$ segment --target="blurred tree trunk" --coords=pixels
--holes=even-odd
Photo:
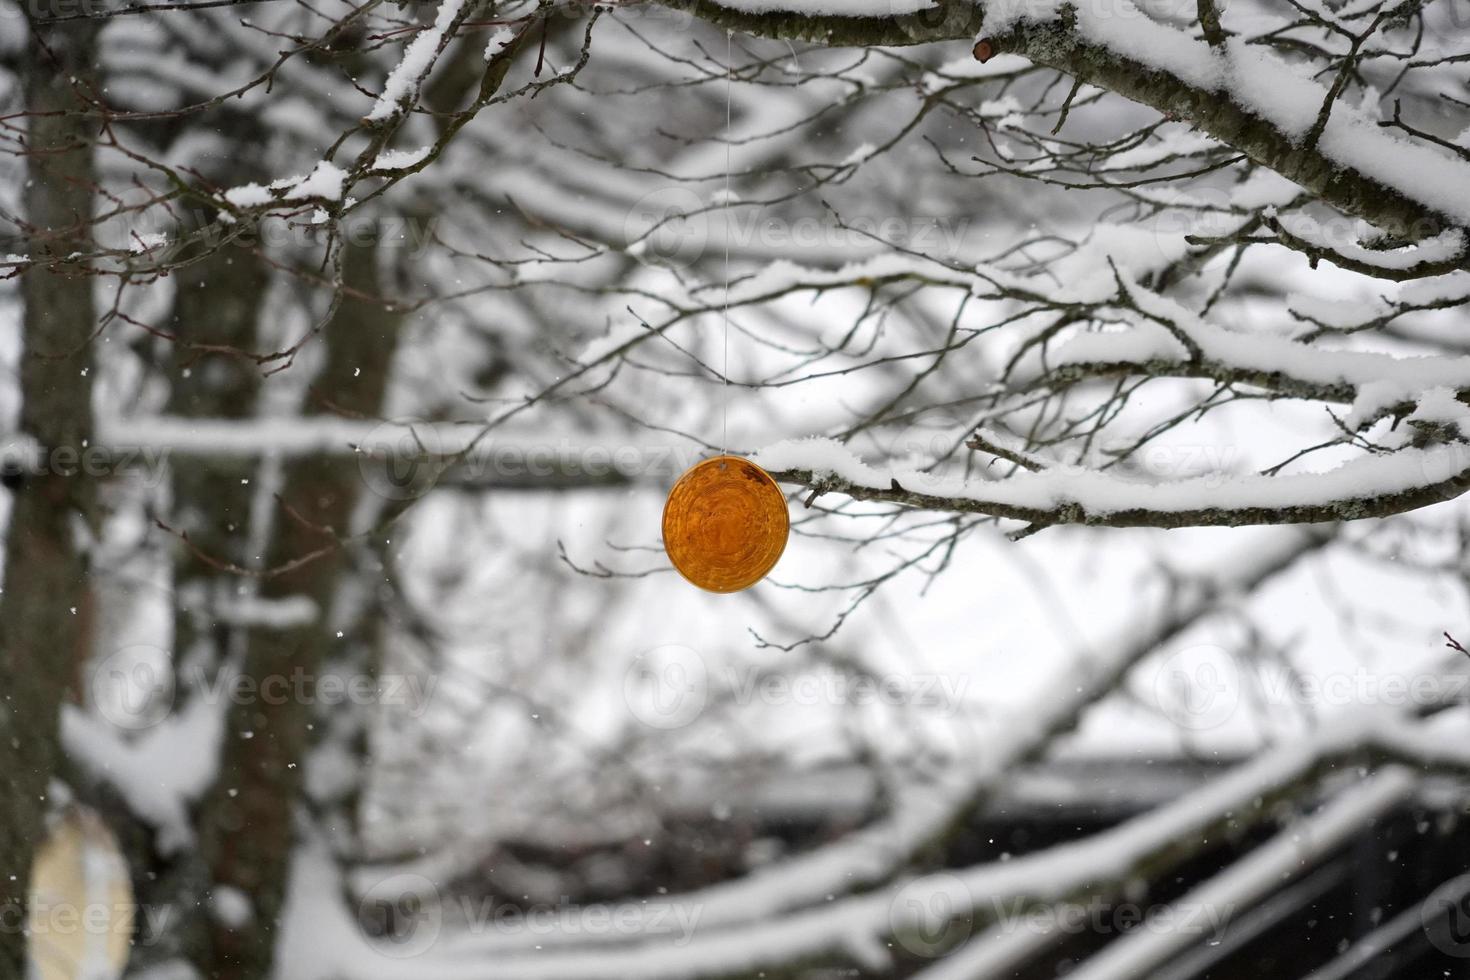
[[[257,685],[268,677],[305,677],[309,682],[286,703],[237,705],[231,709],[219,778],[201,813],[201,848],[214,885],[237,889],[250,899],[253,920],[237,928],[216,920],[210,921],[213,976],[228,980],[254,980],[269,973],[299,816],[308,802],[302,792],[309,750],[329,737],[350,748],[337,758],[365,759],[367,711],[362,705],[340,704],[325,712],[315,704],[314,683],[333,666],[368,681],[379,669],[381,621],[365,617],[366,609],[345,610],[339,596],[357,558],[370,567],[382,561],[374,542],[334,550],[288,573],[266,579],[260,594],[265,598],[309,597],[320,611],[315,624],[283,632],[252,629],[244,673]],[[403,314],[369,298],[393,293],[382,272],[402,265],[409,253],[401,251],[390,264],[383,249],[409,246],[411,241],[383,242],[380,227],[367,235],[358,227],[347,234],[344,256],[344,299],[324,331],[325,362],[312,387],[304,413],[379,418]],[[287,468],[266,568],[273,568],[316,551],[351,530],[352,517],[367,487],[354,460],[307,458],[292,462]],[[484,71],[481,45],[457,44],[452,68],[436,78],[425,98],[438,108],[453,107],[480,81]],[[326,822],[351,821],[360,788],[360,773],[336,774],[337,798],[320,802]],[[408,501],[376,501],[375,511],[382,517],[406,506]],[[431,215],[410,211],[409,220],[428,221]],[[376,606],[370,585],[363,606]],[[328,827],[350,837],[355,827]],[[502,65],[494,82],[497,87],[507,67]]]
[[[78,461],[91,433],[92,351],[89,339],[97,323],[91,277],[66,275],[38,264],[22,276],[21,430],[36,439],[47,456],[38,473],[26,475],[13,489],[0,610],[0,869],[0,899],[8,917],[24,906],[33,856],[42,834],[50,780],[60,764],[59,707],[78,682],[88,654],[90,609],[86,555],[94,487]],[[32,20],[30,55],[23,60],[24,99],[29,121],[25,206],[33,258],[62,257],[92,249],[92,200],[96,186],[92,142],[94,125],[80,110],[92,78],[97,26],[83,20],[48,25]],[[0,931],[0,976],[24,976],[25,938],[8,925]],[[43,1],[26,7],[32,19],[55,14]]]
[[[266,568],[275,569],[325,548],[327,552],[282,574],[269,575],[262,583],[261,596],[270,600],[302,595],[313,600],[322,614],[312,625],[286,630],[251,629],[244,669],[257,691],[269,681],[287,696],[244,699],[230,706],[219,776],[201,811],[201,850],[216,889],[232,889],[249,901],[249,922],[210,921],[212,955],[205,971],[222,980],[252,980],[269,974],[301,805],[306,756],[326,721],[316,702],[315,685],[342,645],[334,612],[341,587],[351,574],[352,548],[337,544],[348,532],[363,486],[356,461],[349,459],[304,458],[288,465]],[[344,298],[323,332],[325,358],[305,410],[308,414],[378,415],[402,315],[369,298],[380,295],[380,247],[375,236],[351,235],[344,254]],[[332,711],[353,711],[352,705],[337,705]]]
[[[245,353],[258,350],[260,316],[272,278],[269,263],[249,242],[217,246],[207,241],[199,247],[204,253],[179,276],[167,328],[180,342],[160,341],[170,393],[166,414],[179,418],[244,421],[256,417],[263,372]],[[219,571],[199,556],[209,555],[243,566],[248,565],[252,500],[259,482],[260,459],[252,456],[203,456],[176,460],[171,469],[170,521],[194,546],[174,548],[174,651],[176,711],[187,698],[201,696],[192,683],[199,677],[212,684],[228,655],[240,649],[243,631],[217,615],[221,600],[236,598],[245,583],[239,576]],[[209,903],[209,873],[196,851],[166,856],[155,852],[147,839],[132,854],[142,901],[176,909],[168,933],[134,952],[134,968],[181,957],[198,960],[208,955],[209,933],[198,910]],[[232,186],[263,178],[247,135],[259,129],[244,115],[238,119],[241,152],[209,175],[220,186]],[[208,345],[209,351],[199,354],[190,344]]]
[[[205,245],[207,253],[180,275],[168,330],[187,342],[243,352],[239,356],[214,351],[197,355],[187,347],[170,344],[168,370],[170,396],[166,412],[172,417],[212,420],[245,420],[255,417],[263,372],[244,352],[254,352],[259,344],[257,325],[271,278],[268,262],[251,247],[233,244],[220,247]],[[172,516],[177,528],[187,533],[198,552],[245,565],[251,504],[259,462],[255,457],[203,456],[189,459],[172,470]],[[180,661],[198,652],[196,644],[209,644],[216,655],[226,651],[229,628],[212,614],[222,593],[238,594],[240,578],[222,573],[199,558],[194,549],[180,548],[175,569],[176,592],[201,602],[197,607],[179,606],[175,621],[175,656]],[[261,178],[259,167],[237,167],[216,182],[230,187]]]

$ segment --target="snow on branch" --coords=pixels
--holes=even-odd
[[[1190,526],[1318,523],[1388,516],[1450,500],[1470,490],[1470,447],[1458,444],[1358,458],[1327,472],[1276,476],[1246,475],[1220,482],[1216,477],[1154,483],[1129,480],[1081,467],[1058,465],[1043,472],[1020,472],[1004,480],[990,481],[938,476],[917,470],[875,468],[833,439],[786,440],[761,450],[753,458],[780,481],[799,484],[823,493],[839,493],[860,500],[888,502],[923,510],[983,514],[1041,525],[1080,524],[1092,526],[1177,528]]]
[[[1378,278],[1400,281],[1446,275],[1463,267],[1466,259],[1465,231],[1457,228],[1445,231],[1410,248],[1374,249],[1355,241],[1341,241],[1320,223],[1305,215],[1277,215],[1272,208],[1265,213],[1265,224],[1275,232],[1279,243],[1308,255],[1315,262],[1324,259],[1350,271]]]
[[[725,976],[818,957],[833,957],[876,970],[887,967],[886,937],[905,927],[905,910],[946,907],[953,915],[993,914],[997,902],[1049,902],[1100,890],[1117,890],[1136,877],[1139,867],[1171,866],[1207,848],[1228,829],[1240,833],[1271,818],[1279,801],[1300,798],[1349,765],[1371,757],[1387,759],[1379,777],[1351,789],[1321,813],[1324,847],[1348,814],[1376,812],[1411,790],[1418,780],[1393,763],[1419,760],[1395,757],[1396,730],[1414,724],[1388,712],[1372,712],[1320,728],[1308,737],[1287,741],[1185,796],[1092,836],[1047,848],[1003,863],[988,863],[948,873],[895,882],[879,889],[736,928],[716,930],[704,916],[695,920],[687,943],[648,937],[618,946],[587,950],[546,948],[511,954],[478,935],[444,935],[436,946],[411,964],[378,963],[376,976],[418,976],[427,966],[437,977],[470,979],[491,972],[506,980],[586,980],[630,976],[654,978]],[[677,914],[666,898],[657,904],[665,916]],[[1463,756],[1445,763],[1459,770],[1465,763]]]
[[[506,427],[486,436],[482,422],[369,421],[322,416],[306,418],[234,420],[200,419],[172,416],[99,418],[96,437],[82,463],[110,472],[132,469],[155,474],[172,461],[266,458],[278,459],[331,458],[354,460],[371,487],[415,474],[423,491],[435,486],[469,489],[553,489],[622,486],[642,482],[667,483],[699,458],[699,450],[684,441],[655,433],[632,433],[624,429],[562,426]],[[46,465],[48,449],[28,438],[0,436],[0,469],[31,473]]]
[[[443,0],[432,25],[419,33],[407,47],[401,60],[386,78],[382,91],[374,105],[365,117],[365,122],[380,124],[408,111],[424,79],[432,67],[437,56],[449,42],[465,5],[465,0]]]
[[[998,723],[987,754],[972,768],[958,769],[937,780],[896,787],[892,811],[838,841],[756,871],[744,877],[683,894],[653,896],[609,908],[610,914],[644,932],[670,907],[699,908],[701,930],[732,929],[743,935],[750,924],[829,901],[832,896],[888,881],[915,856],[938,841],[1003,784],[1013,770],[1041,756],[1057,737],[1077,726],[1085,710],[1112,691],[1134,666],[1217,610],[1227,601],[1237,601],[1332,541],[1330,529],[1280,529],[1232,548],[1213,574],[1150,601],[1141,601],[1126,630],[1082,662],[1070,661],[1042,688],[1056,695],[1016,711]],[[465,950],[483,956],[504,955],[546,942],[564,948],[589,939],[560,932],[546,936],[475,937]]]
[[[221,196],[228,205],[241,209],[258,208],[280,203],[297,204],[312,202],[340,202],[348,174],[328,161],[321,161],[309,174],[280,179],[268,185],[251,183],[227,189]]]
[[[1321,810],[1287,826],[1265,844],[1179,899],[1176,906],[1212,909],[1249,908],[1314,865],[1313,861],[1325,856],[1405,801],[1420,783],[1410,770],[1401,766],[1388,766],[1324,805]],[[1119,938],[1070,974],[1076,980],[1120,980],[1147,975],[1198,939],[1187,931],[1139,929]]]
[[[1331,851],[1410,796],[1420,781],[1404,766],[1388,766],[1326,803],[1320,810],[1289,824],[1263,845],[1170,905],[1173,909],[1205,910],[1217,922],[1233,909],[1247,907],[1312,866],[1311,861]],[[957,980],[962,977],[993,976],[1012,969],[1042,948],[1062,940],[1054,923],[1026,930],[993,929],[916,976],[916,980]],[[1114,940],[1070,975],[1091,980],[1126,979],[1150,974],[1183,949],[1200,940],[1200,934],[1190,930],[1138,929]],[[1109,882],[1093,896],[1113,901],[1122,896],[1121,883]]]
[[[1042,357],[1038,352],[1021,362],[1012,383],[1053,374],[1056,380],[1068,380],[1082,375],[1131,374],[1209,378],[1228,384],[1247,384],[1287,396],[1350,403],[1368,386],[1392,390],[1397,402],[1412,403],[1420,392],[1437,387],[1470,391],[1470,357],[1423,356],[1401,357],[1371,351],[1335,350],[1268,333],[1245,333],[1212,323],[1176,301],[1124,280],[1123,292],[1140,320],[1124,330],[1078,334],[1057,344]]]
[[[1395,235],[1414,241],[1470,224],[1470,203],[1459,189],[1470,184],[1470,162],[1436,145],[1384,128],[1365,111],[1340,101],[1337,93],[1273,53],[1235,36],[1215,45],[1150,17],[1128,0],[1107,4],[1076,4],[1063,0],[939,0],[915,14],[901,6],[894,17],[879,17],[867,6],[854,11],[827,0],[662,0],[720,25],[749,33],[838,45],[890,45],[973,38],[983,26],[986,55],[1014,53],[1182,120],[1314,193],[1323,201]]]

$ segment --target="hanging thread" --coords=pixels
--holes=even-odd
[[[725,124],[726,162],[723,208],[725,240],[724,297],[722,309],[723,366],[722,371],[723,430],[721,455],[697,463],[683,474],[671,490],[665,504],[662,521],[664,547],[672,565],[692,584],[715,593],[735,592],[750,587],[766,576],[780,559],[789,536],[790,526],[787,499],[774,479],[756,463],[728,454],[730,393],[729,354],[731,271],[733,140],[733,32],[727,31],[726,119]]]
[[[732,122],[733,50],[733,33],[727,29],[727,69],[725,137],[726,151],[725,185],[722,204],[723,228],[725,240],[724,275],[724,294],[722,314],[722,340],[723,350],[722,385],[723,416],[722,455],[729,452],[729,405],[730,401],[729,356],[729,315],[731,288],[730,261],[731,219]]]

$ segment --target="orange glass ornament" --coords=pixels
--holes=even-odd
[[[664,508],[662,524],[665,550],[677,571],[691,583],[710,592],[731,593],[750,587],[768,574],[783,554],[789,532],[789,517],[785,497],[772,477],[757,465],[741,457],[724,455],[703,461],[686,471],[672,488]]]

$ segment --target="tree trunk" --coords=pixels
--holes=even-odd
[[[219,777],[201,812],[201,847],[216,889],[229,888],[248,899],[251,917],[245,924],[212,920],[212,976],[224,980],[254,980],[269,974],[301,801],[302,777],[308,751],[329,721],[323,710],[352,711],[353,705],[318,708],[315,685],[343,643],[335,634],[341,625],[332,615],[339,587],[350,569],[348,548],[331,546],[338,536],[346,535],[363,486],[355,460],[310,458],[294,462],[288,469],[267,566],[273,568],[329,546],[329,552],[286,573],[267,577],[260,592],[264,598],[310,597],[322,613],[315,624],[287,631],[252,630],[244,669],[259,697],[243,698],[230,707]],[[357,242],[347,245],[344,275],[348,291],[324,333],[325,363],[314,384],[307,413],[379,414],[401,315],[360,297],[379,295],[378,244]],[[286,696],[265,697],[267,683]]]
[[[261,464],[256,457],[207,456],[174,460],[171,470],[171,526],[188,534],[192,548],[180,546],[174,549],[175,612],[172,651],[176,677],[176,711],[187,698],[202,696],[193,684],[203,670],[205,684],[217,683],[217,671],[231,652],[240,648],[244,632],[216,616],[219,601],[236,596],[242,581],[199,558],[203,554],[247,566],[251,508]],[[262,372],[250,358],[219,352],[229,347],[244,352],[257,350],[259,318],[272,277],[267,261],[247,244],[207,245],[210,250],[178,277],[172,313],[165,327],[178,342],[159,341],[171,390],[166,413],[177,418],[248,420],[256,416]],[[140,968],[178,958],[200,961],[208,956],[210,939],[203,909],[208,909],[209,873],[197,851],[162,856],[147,842],[133,856],[141,901],[174,909],[167,933],[135,951],[132,966]],[[247,151],[209,177],[224,187],[262,179],[260,163]],[[250,119],[239,119],[242,134],[252,132]],[[191,344],[209,345],[209,353],[199,354]]]
[[[97,322],[92,278],[46,267],[46,259],[90,251],[92,203],[95,185],[91,122],[83,115],[65,115],[83,107],[78,91],[92,78],[97,28],[85,20],[53,25],[31,24],[31,55],[24,60],[23,83],[29,122],[25,205],[30,231],[30,255],[40,262],[21,277],[24,344],[20,369],[22,431],[37,440],[45,454],[40,471],[15,477],[0,608],[0,872],[0,897],[8,921],[25,903],[33,854],[43,830],[49,783],[60,762],[59,707],[78,682],[89,651],[86,539],[94,487],[79,462],[91,433],[92,355],[90,336]],[[25,940],[20,930],[0,928],[0,976],[24,976]],[[34,17],[52,14],[45,2],[27,6]]]

